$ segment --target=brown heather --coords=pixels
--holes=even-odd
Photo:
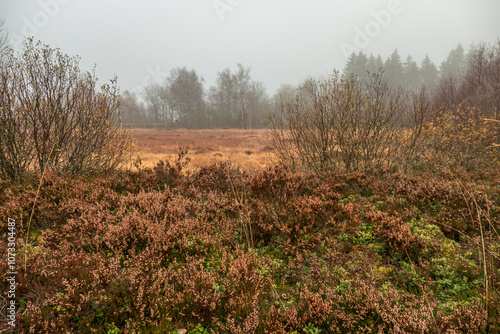
[[[27,267],[19,266],[17,294],[19,307],[17,319],[19,333],[172,333],[184,327],[193,333],[500,333],[500,237],[500,173],[494,169],[475,173],[464,171],[422,173],[406,176],[396,173],[311,175],[290,172],[286,166],[279,165],[249,175],[229,163],[221,162],[184,172],[189,162],[184,151],[180,151],[176,162],[159,162],[155,167],[116,172],[105,176],[66,178],[50,172],[46,175],[37,201],[28,244],[19,239],[18,259],[27,254]],[[15,217],[18,223],[18,236],[25,238],[27,220],[35,199],[39,176],[21,185],[1,183],[0,216],[2,231],[6,231],[7,217]],[[1,234],[0,247],[6,249],[6,234]],[[0,272],[7,273],[6,261],[1,259]],[[2,295],[7,290],[3,276]]]

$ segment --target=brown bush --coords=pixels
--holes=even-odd
[[[311,331],[350,333],[365,333],[492,332],[498,331],[498,292],[500,260],[496,255],[500,241],[496,232],[500,229],[499,192],[495,183],[489,184],[462,170],[463,186],[451,176],[386,174],[312,175],[291,173],[285,166],[277,166],[248,176],[227,164],[216,164],[187,175],[170,174],[164,164],[160,173],[147,169],[109,174],[106,178],[60,178],[54,173],[47,174],[33,220],[33,237],[25,244],[26,226],[19,225],[19,268],[17,297],[19,310],[17,315],[18,331],[23,333],[102,332],[119,329],[123,332],[172,332],[180,328],[191,330],[196,326],[219,333],[285,333]],[[8,217],[26,217],[31,210],[38,181],[35,177],[30,185],[2,186],[0,217],[3,232]],[[252,244],[247,241],[241,223],[251,230]],[[7,262],[0,261],[0,272],[7,273]],[[2,234],[0,248],[5,250],[7,238]],[[171,182],[169,186],[158,186],[165,180]]]

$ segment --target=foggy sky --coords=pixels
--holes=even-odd
[[[252,79],[262,81],[271,96],[282,83],[297,85],[304,78],[325,76],[335,69],[341,70],[345,64],[347,51],[360,50],[367,54],[381,55],[385,59],[397,48],[403,61],[409,53],[419,63],[427,53],[438,67],[452,49],[461,42],[466,51],[473,42],[491,42],[500,38],[500,1],[496,0],[352,0],[158,0],[1,0],[0,5],[0,19],[5,19],[5,26],[17,47],[23,36],[30,35],[72,56],[80,55],[82,69],[89,70],[97,63],[97,75],[102,84],[116,75],[121,91],[129,90],[139,93],[143,85],[163,79],[173,67],[194,68],[206,80],[206,88],[215,83],[216,73],[226,68],[235,69],[238,62],[251,69]]]

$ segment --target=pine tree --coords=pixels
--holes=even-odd
[[[378,55],[378,56],[375,60],[375,67],[377,72],[381,71],[385,71],[384,61],[380,55]]]
[[[367,70],[370,74],[377,73],[381,71],[384,71],[384,63],[382,58],[379,54],[376,58],[372,55],[374,54],[370,54],[367,64]]]
[[[439,76],[439,72],[437,68],[431,60],[427,54],[426,55],[424,59],[421,64],[420,72],[421,74],[423,84],[428,88],[432,88],[436,86],[438,82]]]
[[[408,89],[413,90],[420,88],[421,83],[421,79],[420,72],[419,68],[417,64],[409,54],[403,66],[404,77],[403,86]]]
[[[445,78],[451,76],[459,76],[463,73],[465,66],[465,53],[463,48],[461,44],[459,44],[456,49],[451,50],[445,62],[441,62],[440,70],[441,78]]]
[[[365,77],[367,75],[368,65],[368,57],[361,51],[360,51],[357,56],[356,63],[356,70],[355,74],[356,74],[361,78]]]
[[[344,65],[343,73],[344,75],[349,76],[355,74],[356,70],[356,64],[357,56],[355,52],[353,52],[350,56],[345,66]]]
[[[395,87],[402,85],[404,78],[403,66],[399,55],[397,49],[391,55],[386,61],[385,66],[385,72],[384,76],[387,83]]]

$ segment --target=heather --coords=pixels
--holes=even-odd
[[[1,182],[0,221],[5,232],[8,217],[17,217],[18,227],[18,295],[17,331],[21,333],[174,333],[182,329],[195,333],[492,333],[500,332],[500,236],[500,176],[497,168],[470,170],[461,167],[417,170],[403,174],[396,171],[381,171],[369,173],[301,173],[281,164],[248,174],[229,162],[219,162],[195,169],[189,169],[189,153],[181,150],[175,162],[161,161],[153,168],[143,168],[138,162],[135,168],[98,175],[67,176],[50,171],[43,175],[34,175],[20,183]],[[5,261],[1,261],[0,272],[8,272]],[[1,237],[0,248],[6,249],[6,237]],[[28,230],[28,222],[34,205],[34,212]]]

